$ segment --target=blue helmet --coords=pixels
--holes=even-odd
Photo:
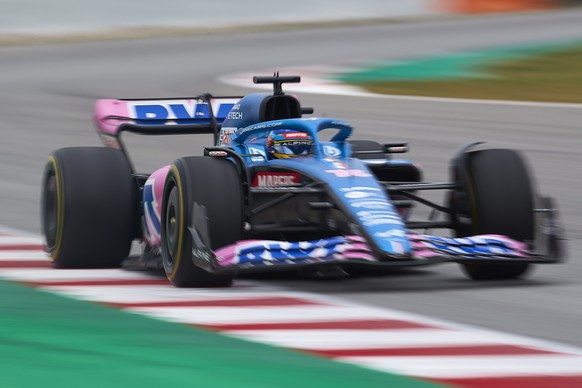
[[[313,140],[308,133],[292,130],[282,129],[284,130],[274,130],[269,133],[267,140],[267,152],[271,158],[290,158],[298,156],[304,156],[311,155],[312,153]]]

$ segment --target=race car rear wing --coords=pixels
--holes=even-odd
[[[127,131],[147,135],[196,134],[214,134],[216,140],[221,125],[233,106],[239,101],[241,97],[216,97],[209,95],[204,95],[192,98],[150,99],[101,99],[96,102],[94,119],[98,134],[105,146],[120,148],[119,138],[120,132]]]

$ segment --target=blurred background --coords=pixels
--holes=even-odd
[[[0,0],[0,226],[37,236],[40,232],[40,186],[43,167],[52,151],[63,146],[99,146],[92,122],[94,103],[97,98],[140,98],[192,96],[207,92],[217,95],[240,95],[253,91],[248,74],[299,73],[305,82],[293,89],[305,106],[314,106],[316,115],[341,118],[354,123],[357,138],[382,142],[408,140],[412,148],[408,157],[423,165],[426,181],[447,181],[450,159],[461,145],[482,139],[493,146],[519,149],[527,158],[540,192],[555,196],[564,219],[571,258],[563,265],[539,266],[529,279],[501,283],[468,281],[454,265],[390,273],[329,283],[282,277],[259,279],[265,285],[341,298],[351,303],[361,303],[581,347],[582,307],[580,277],[582,270],[578,253],[582,248],[582,209],[580,205],[582,150],[582,1],[570,0],[336,0],[279,2],[258,0],[178,1]],[[200,155],[203,146],[210,144],[211,136],[158,138],[127,135],[131,156],[142,172],[149,172],[183,155]],[[32,301],[26,309],[11,305],[17,313],[42,307],[43,302]],[[6,319],[0,322],[0,335],[10,337]],[[8,285],[6,296],[18,291]],[[248,82],[236,82],[243,74]]]
[[[184,27],[226,27],[236,25],[247,25],[308,22],[345,21],[351,22],[364,20],[388,18],[398,20],[449,15],[471,15],[487,13],[516,12],[527,12],[579,6],[582,2],[578,0],[413,0],[401,1],[347,0],[311,2],[307,0],[297,0],[290,4],[261,0],[236,1],[224,0],[209,2],[177,0],[167,0],[162,3],[150,0],[129,0],[123,1],[105,0],[97,2],[86,0],[54,0],[49,3],[41,0],[1,0],[0,33],[4,35],[19,34],[54,34],[87,33],[121,28]]]

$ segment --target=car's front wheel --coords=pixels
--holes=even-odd
[[[458,236],[485,234],[496,234],[503,235],[522,242],[532,241],[534,237],[535,220],[534,213],[535,192],[533,183],[525,163],[520,154],[515,151],[506,149],[488,149],[476,151],[467,152],[460,173],[462,192],[452,194],[458,203],[452,203],[452,207],[461,213],[470,218],[471,228],[460,228],[456,231]],[[463,263],[462,267],[467,275],[474,280],[489,280],[518,278],[526,273],[530,268],[529,263],[483,263]]]
[[[161,232],[163,265],[168,278],[176,287],[221,287],[231,285],[232,275],[213,274],[194,264],[192,250],[195,246],[191,229],[201,224],[203,230],[196,230],[206,247],[213,250],[234,243],[242,238],[243,212],[242,214],[243,196],[239,177],[234,165],[228,160],[206,157],[185,157],[175,161],[170,168],[165,184]]]

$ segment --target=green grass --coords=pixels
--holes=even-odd
[[[50,388],[72,387],[95,388],[138,387],[142,388],[173,387],[220,388],[225,387],[248,388],[284,388],[307,387],[318,388],[353,387],[391,387],[428,388],[442,386],[420,380],[375,371],[298,352],[246,341],[187,326],[127,313],[115,309],[80,301],[0,280],[0,387],[21,388],[35,387]]]
[[[517,59],[510,59],[481,67],[477,67],[477,76],[464,78],[429,80],[353,81],[352,83],[372,93],[460,98],[511,100],[574,103],[582,103],[582,45],[566,48],[560,51],[552,51]]]

